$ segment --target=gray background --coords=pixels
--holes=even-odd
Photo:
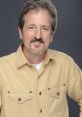
[[[58,27],[55,35],[54,36],[54,40],[50,47],[50,48],[62,51],[73,57],[73,58],[78,65],[82,68],[82,53],[81,55],[82,45],[81,47],[82,43],[82,0],[53,0],[58,11]],[[19,45],[20,41],[17,28],[18,17],[23,3],[26,0],[0,0],[0,56],[3,56],[9,54],[17,49]],[[79,108],[77,104],[73,100],[68,98],[70,113],[70,117],[79,117],[78,112],[79,114]]]

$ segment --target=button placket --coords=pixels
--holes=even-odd
[[[39,91],[38,94],[40,97],[39,98],[40,104],[39,102],[40,106],[39,104],[40,107],[39,110],[40,108],[39,113],[42,114],[43,112],[41,101],[42,97],[41,99],[42,93],[42,91]]]

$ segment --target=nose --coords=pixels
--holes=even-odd
[[[35,37],[38,39],[42,38],[42,35],[41,28],[37,28],[35,33]]]

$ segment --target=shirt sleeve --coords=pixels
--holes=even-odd
[[[1,98],[1,80],[0,83],[0,117],[1,117],[1,107],[2,103]]]
[[[70,70],[69,75],[68,88],[68,96],[75,100],[77,103],[78,101],[78,103],[80,107],[80,117],[82,117],[82,71],[76,63],[72,60],[71,63],[70,68],[69,72]]]

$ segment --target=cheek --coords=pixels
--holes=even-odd
[[[23,35],[23,40],[28,41],[30,41],[32,37],[30,34],[26,33]]]
[[[30,32],[26,32],[25,34],[25,38],[26,37],[30,40],[34,37],[34,33]]]
[[[47,35],[47,37],[46,35],[44,39],[46,39],[44,41],[48,43],[52,42],[53,39],[51,35]]]

